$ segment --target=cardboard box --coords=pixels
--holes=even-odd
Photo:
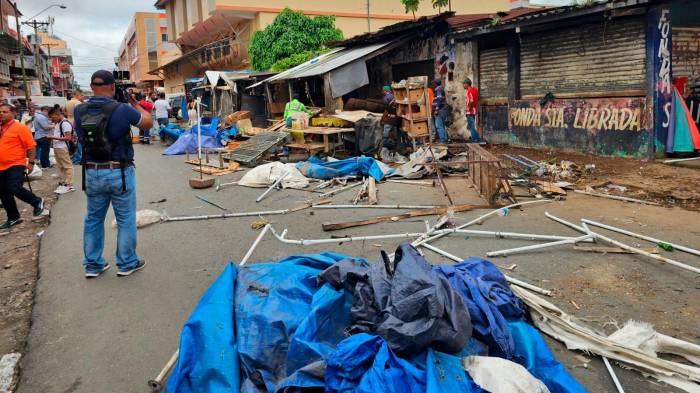
[[[402,129],[411,136],[416,138],[419,137],[423,137],[428,136],[429,131],[428,120],[418,121],[414,121],[411,127],[411,121],[403,118],[402,123]]]

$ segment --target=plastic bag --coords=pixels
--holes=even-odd
[[[39,179],[43,176],[43,172],[39,165],[34,165],[32,172],[27,176],[32,180]]]
[[[153,210],[146,209],[137,211],[136,218],[137,228],[142,228],[147,226],[153,224],[160,222],[163,218],[162,214]],[[112,227],[117,229],[117,223],[116,219],[112,221]]]

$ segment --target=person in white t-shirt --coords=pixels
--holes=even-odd
[[[170,112],[172,109],[169,103],[165,98],[165,93],[159,93],[159,99],[155,101],[154,105],[155,109],[155,116],[159,126],[167,126]]]
[[[51,139],[57,166],[59,170],[60,181],[58,187],[54,192],[58,194],[64,194],[75,190],[72,183],[73,177],[73,166],[69,151],[69,143],[72,139],[73,131],[73,125],[63,115],[60,108],[54,108],[49,111],[49,116],[55,125],[53,135],[46,137]]]

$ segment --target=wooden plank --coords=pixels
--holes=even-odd
[[[487,208],[488,206],[465,204],[426,210],[417,210],[404,213],[397,215],[388,215],[380,216],[368,219],[347,222],[333,223],[324,223],[322,226],[324,231],[331,231],[374,224],[383,222],[396,221],[415,217],[446,214],[449,211],[458,212],[471,210],[479,208]]]
[[[376,181],[372,176],[368,177],[368,202],[370,205],[374,205],[378,203],[378,201]]]
[[[305,203],[296,207],[289,209],[288,213],[296,212],[310,208],[314,206],[330,204],[333,201],[330,199],[323,199],[314,203]]]
[[[537,180],[539,181],[535,181],[535,182],[541,190],[541,192],[562,195],[567,195],[567,193],[563,188],[559,187],[554,184],[550,182],[543,181]]]
[[[240,164],[233,161],[229,161],[229,168],[221,169],[214,167],[202,166],[201,171],[199,167],[191,168],[196,172],[200,172],[207,175],[215,176],[219,176],[235,172],[239,170]]]
[[[581,251],[601,253],[615,253],[630,254],[634,254],[634,252],[617,247],[595,246],[587,246],[575,245],[573,250]],[[659,250],[653,246],[649,248],[641,248],[645,251],[654,254],[658,254]]]

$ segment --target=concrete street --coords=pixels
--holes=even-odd
[[[24,359],[19,392],[148,392],[147,381],[155,376],[177,347],[180,330],[199,298],[229,260],[240,260],[259,233],[249,227],[256,217],[156,224],[139,230],[139,253],[149,264],[144,270],[126,278],[117,278],[114,264],[115,230],[111,227],[112,213],[108,215],[105,256],[113,267],[99,279],[85,280],[82,268],[82,222],[85,209],[85,195],[80,191],[62,196],[53,208],[51,224],[42,240],[39,264],[40,273],[27,355]],[[575,251],[568,246],[492,260],[502,268],[517,264],[510,275],[557,292],[550,301],[592,325],[610,332],[606,322],[634,318],[654,323],[660,332],[695,342],[700,335],[699,310],[700,280],[689,272],[640,257],[617,254],[604,255]],[[236,212],[292,208],[315,194],[294,190],[275,192],[259,204],[254,199],[264,190],[235,187],[216,192],[213,188],[201,191],[190,190],[186,180],[196,174],[182,157],[161,157],[161,145],[136,146],[139,209],[165,210],[170,216],[214,214],[221,211],[194,198],[197,193]],[[688,224],[700,222],[700,213],[570,195],[567,201],[524,208],[505,217],[493,217],[477,228],[549,234],[575,234],[570,230],[544,217],[545,211],[576,221],[582,216],[691,246],[700,245],[700,227]],[[288,228],[290,238],[326,238],[332,235],[357,235],[424,231],[425,224],[420,220],[385,223],[324,234],[321,222],[358,219],[396,212],[376,209],[352,210],[306,210],[287,215],[266,217],[280,230]],[[281,244],[268,234],[255,252],[250,262],[275,260],[296,253],[334,251],[376,260],[381,247],[391,253],[399,241],[380,241],[304,248]],[[566,350],[562,344],[548,341],[568,369],[592,392],[614,392],[614,387],[600,359],[595,359],[585,368],[581,365],[590,358]],[[379,203],[440,204],[447,203],[437,188],[388,183],[379,185]],[[453,236],[434,244],[458,256],[483,256],[485,252],[534,243],[522,241]],[[628,392],[668,392],[677,390],[646,381],[639,373],[614,367]],[[456,203],[483,203],[463,178],[453,178],[448,182]],[[668,256],[698,266],[700,260],[676,251]],[[485,213],[487,209],[457,214],[457,224]],[[352,191],[334,197],[335,203],[349,203]],[[426,255],[434,264],[444,260],[426,250]],[[635,245],[642,241],[610,235]],[[240,172],[223,177],[229,179],[240,176]],[[148,203],[165,198],[166,202],[158,204]]]

